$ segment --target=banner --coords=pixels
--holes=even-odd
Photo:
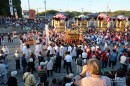
[[[13,10],[13,5],[12,0],[9,0],[9,1],[10,13],[12,17],[14,15]]]
[[[45,24],[45,28],[46,34],[46,44],[48,44],[49,40],[49,31],[48,26],[49,25]]]

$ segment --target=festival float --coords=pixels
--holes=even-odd
[[[108,28],[110,26],[110,22],[106,19],[110,18],[106,15],[108,14],[102,13],[101,12],[98,16],[97,21],[97,30],[101,30],[105,31],[107,26]]]
[[[52,20],[51,24],[52,23],[51,25],[55,27],[58,33],[59,32],[64,32],[64,31],[66,27],[66,21],[64,21],[68,18],[64,15],[62,14],[58,14],[55,16],[53,16]]]
[[[64,38],[64,42],[68,44],[81,44],[79,43],[84,42],[84,40],[83,36],[82,31],[80,31],[77,29],[68,29],[65,31]]]
[[[88,27],[88,19],[89,17],[85,15],[81,14],[81,15],[75,17],[76,22],[75,20],[74,24],[72,24],[72,27],[76,27],[81,29],[82,32],[85,32],[86,31],[86,27]]]
[[[52,26],[56,27],[55,28],[55,32],[58,33],[62,33],[62,37],[63,35],[62,40],[64,37],[64,42],[67,44],[78,44],[83,41],[82,33],[80,33],[84,31],[83,30],[82,28],[78,28],[78,27],[74,29],[70,28],[72,29],[66,28],[66,23],[67,17],[65,15],[61,14],[57,14],[57,15],[53,17],[52,22]]]
[[[125,19],[127,18],[123,15],[118,15],[116,21],[116,31],[125,31],[125,27],[127,26],[125,26],[128,20]]]
[[[33,38],[33,34],[28,32],[27,36],[26,45],[34,45],[35,43],[35,39]]]

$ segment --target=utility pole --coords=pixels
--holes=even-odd
[[[82,15],[83,13],[83,8],[81,8],[82,10]]]
[[[38,12],[38,8],[37,11],[37,19],[39,17]]]
[[[28,8],[30,11],[30,1],[28,0]]]
[[[46,18],[46,0],[44,1],[45,9],[45,20]]]
[[[109,7],[107,3],[107,13],[106,13],[108,16]]]

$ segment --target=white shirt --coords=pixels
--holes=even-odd
[[[54,54],[54,50],[52,46],[50,46],[49,45],[48,50],[50,50],[50,54]]]
[[[65,86],[71,86],[72,84],[72,82],[68,83],[66,83]]]
[[[120,63],[125,64],[127,57],[125,56],[121,56],[120,59]]]
[[[55,46],[56,53],[60,52],[59,51],[59,47],[57,46]]]
[[[70,55],[66,55],[65,58],[66,62],[72,62],[72,56]]]
[[[47,70],[52,70],[53,68],[53,63],[51,59],[47,64]]]
[[[86,52],[83,52],[82,54],[82,58],[87,58],[87,56],[88,56]]]
[[[63,57],[64,53],[64,52],[63,48],[60,48],[60,50],[59,55]]]
[[[71,54],[72,49],[71,45],[70,47],[69,45],[68,50]]]
[[[2,47],[1,51],[2,49],[4,53],[5,54],[9,54],[9,50],[8,47]]]
[[[94,47],[93,45],[91,48],[92,51],[95,51],[96,49],[95,45]]]

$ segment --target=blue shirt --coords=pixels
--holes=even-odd
[[[110,61],[116,61],[117,57],[117,53],[112,52],[111,54],[110,52]]]

